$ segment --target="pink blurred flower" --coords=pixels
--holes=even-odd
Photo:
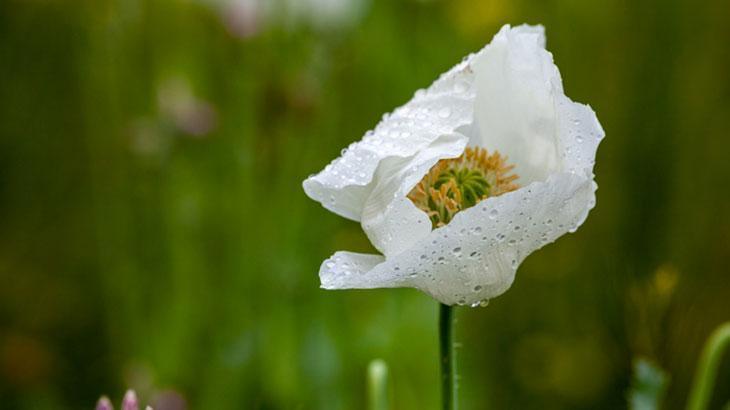
[[[121,408],[123,410],[139,410],[139,404],[137,396],[134,390],[131,389],[126,392],[122,401]],[[96,406],[96,410],[113,410],[114,408],[111,402],[108,397],[102,396],[98,401]],[[144,410],[152,410],[151,406],[146,406]]]

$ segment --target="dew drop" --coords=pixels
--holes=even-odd
[[[447,118],[451,116],[451,109],[448,107],[444,107],[440,109],[438,113],[439,117],[443,118]]]
[[[481,290],[482,290],[482,286],[480,285],[478,285],[474,287],[474,291],[477,292]]]
[[[492,209],[489,213],[489,218],[493,220],[497,217],[498,213],[498,211],[495,207],[495,209]]]

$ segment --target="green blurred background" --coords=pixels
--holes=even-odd
[[[391,110],[468,54],[484,45],[503,23],[543,23],[569,97],[592,105],[607,133],[597,155],[598,204],[582,228],[527,258],[511,290],[484,308],[458,310],[460,393],[463,409],[625,409],[633,357],[647,357],[672,374],[664,408],[683,408],[701,346],[713,327],[730,318],[730,139],[730,8],[725,0],[694,1],[384,0],[5,0],[0,2],[0,406],[4,409],[90,409],[102,392],[117,400],[128,385],[162,409],[362,409],[366,408],[365,370],[370,359],[385,358],[391,369],[391,397],[394,409],[437,409],[439,397],[435,301],[412,289],[334,292],[319,290],[318,265],[335,250],[371,251],[360,226],[329,213],[303,194],[301,180],[320,169]],[[730,400],[730,359],[725,358],[713,399],[713,409]]]

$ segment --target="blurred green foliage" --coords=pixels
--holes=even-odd
[[[569,97],[593,105],[607,133],[597,157],[598,205],[581,229],[527,258],[511,290],[486,307],[458,311],[460,401],[465,409],[625,409],[633,356],[646,355],[672,375],[664,407],[682,409],[702,343],[715,325],[730,318],[727,258],[730,254],[730,10],[724,0],[693,1],[383,0],[3,0],[0,4],[0,404],[3,409],[89,409],[102,392],[117,399],[128,385],[162,409],[178,408],[183,399],[193,409],[363,409],[367,407],[366,368],[376,356],[388,362],[393,409],[436,409],[439,401],[435,302],[414,290],[328,292],[318,289],[318,265],[337,249],[372,250],[359,226],[329,213],[304,195],[300,184],[390,111],[470,52],[482,47],[503,23],[543,23]],[[730,401],[730,362],[722,364],[712,409]]]

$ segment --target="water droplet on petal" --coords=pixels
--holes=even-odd
[[[444,107],[440,109],[438,113],[439,117],[444,118],[448,118],[451,114],[451,109],[448,107]]]

